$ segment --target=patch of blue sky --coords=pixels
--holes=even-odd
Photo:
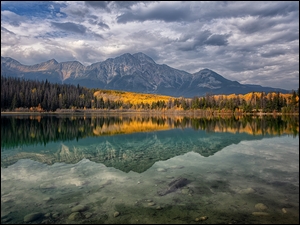
[[[7,10],[15,13],[21,16],[25,16],[31,18],[31,17],[46,18],[57,18],[55,17],[63,18],[67,17],[67,15],[59,10],[61,9],[59,8],[67,6],[63,3],[59,3],[50,1],[1,1],[1,11]]]

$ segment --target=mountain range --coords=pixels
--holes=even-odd
[[[180,129],[172,129],[159,132],[155,131],[148,133],[139,132],[134,134],[106,136],[91,137],[87,136],[82,139],[64,142],[60,141],[40,145],[36,144],[24,145],[14,150],[4,149],[1,153],[1,167],[6,167],[12,165],[21,159],[25,159],[29,158],[33,160],[51,165],[55,163],[68,163],[75,164],[85,159],[98,163],[102,163],[107,167],[113,167],[127,173],[131,171],[142,173],[146,171],[157,162],[161,161],[165,161],[175,157],[180,156],[192,151],[205,157],[210,157],[230,145],[239,143],[246,140],[260,140],[263,138],[272,138],[271,134],[259,135],[253,135],[244,133],[216,132],[207,132],[199,129],[196,133],[193,129],[188,129],[184,132]]]
[[[208,93],[213,94],[245,94],[251,92],[274,92],[289,93],[290,90],[268,87],[250,84],[240,84],[239,82],[229,80],[209,69],[204,69],[192,74],[184,71],[176,69],[164,64],[157,64],[152,58],[140,52],[132,54],[127,53],[115,58],[110,58],[102,62],[99,62],[86,66],[77,61],[71,61],[59,63],[54,59],[38,64],[28,66],[24,65],[9,57],[1,57],[1,76],[20,77],[27,79],[42,80],[46,80],[53,83],[73,84],[93,88],[119,90],[134,92],[158,94],[179,97],[185,97],[204,96]]]

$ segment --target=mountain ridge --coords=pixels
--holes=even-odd
[[[54,58],[38,64],[27,66],[10,57],[1,57],[1,74],[7,76],[18,77],[22,77],[27,79],[44,80],[54,83],[64,83],[85,86],[89,88],[93,88],[117,90],[166,95],[177,97],[181,96],[186,97],[203,96],[208,93],[213,94],[245,94],[251,92],[277,92],[286,93],[291,92],[288,90],[262,86],[254,84],[240,84],[239,82],[229,80],[212,70],[206,68],[192,74],[185,71],[176,69],[164,64],[157,64],[152,58],[141,52],[132,54],[126,53],[114,58],[109,58],[104,61],[85,66],[77,61],[57,62]]]

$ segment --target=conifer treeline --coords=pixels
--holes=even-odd
[[[292,92],[290,96],[286,97],[279,93],[271,93],[267,94],[262,91],[259,95],[252,93],[248,99],[237,96],[229,98],[225,96],[214,96],[207,93],[205,97],[183,98],[171,98],[167,101],[163,100],[158,100],[151,103],[146,102],[135,103],[119,100],[113,100],[108,98],[104,98],[100,96],[93,96],[98,89],[89,89],[84,87],[67,84],[54,84],[44,81],[24,80],[26,79],[7,77],[1,76],[1,111],[20,111],[24,110],[39,111],[55,111],[59,109],[114,109],[155,110],[176,109],[191,110],[189,109],[217,110],[223,112],[251,112],[255,111],[268,112],[299,113],[299,90]]]
[[[73,107],[78,108],[91,108],[91,100],[93,97],[93,92],[89,89],[82,87],[73,85],[65,84],[52,84],[47,81],[41,81],[27,80],[19,78],[5,77],[1,76],[1,110],[14,110],[18,108],[35,108],[46,111],[55,111],[59,108],[63,108],[68,109]]]

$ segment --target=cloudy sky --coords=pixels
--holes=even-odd
[[[194,1],[175,2],[167,1],[158,2],[120,1],[115,2],[107,1],[74,1],[70,2],[58,1],[1,1],[1,56],[11,57],[26,65],[31,65],[43,62],[53,58],[60,62],[76,60],[87,66],[93,63],[116,57],[126,53],[134,54],[141,51],[154,59],[157,64],[166,64],[174,68],[193,73],[205,68],[211,69],[228,79],[237,81],[244,84],[251,84],[297,90],[299,86],[299,1],[220,2],[208,1],[209,2]]]

